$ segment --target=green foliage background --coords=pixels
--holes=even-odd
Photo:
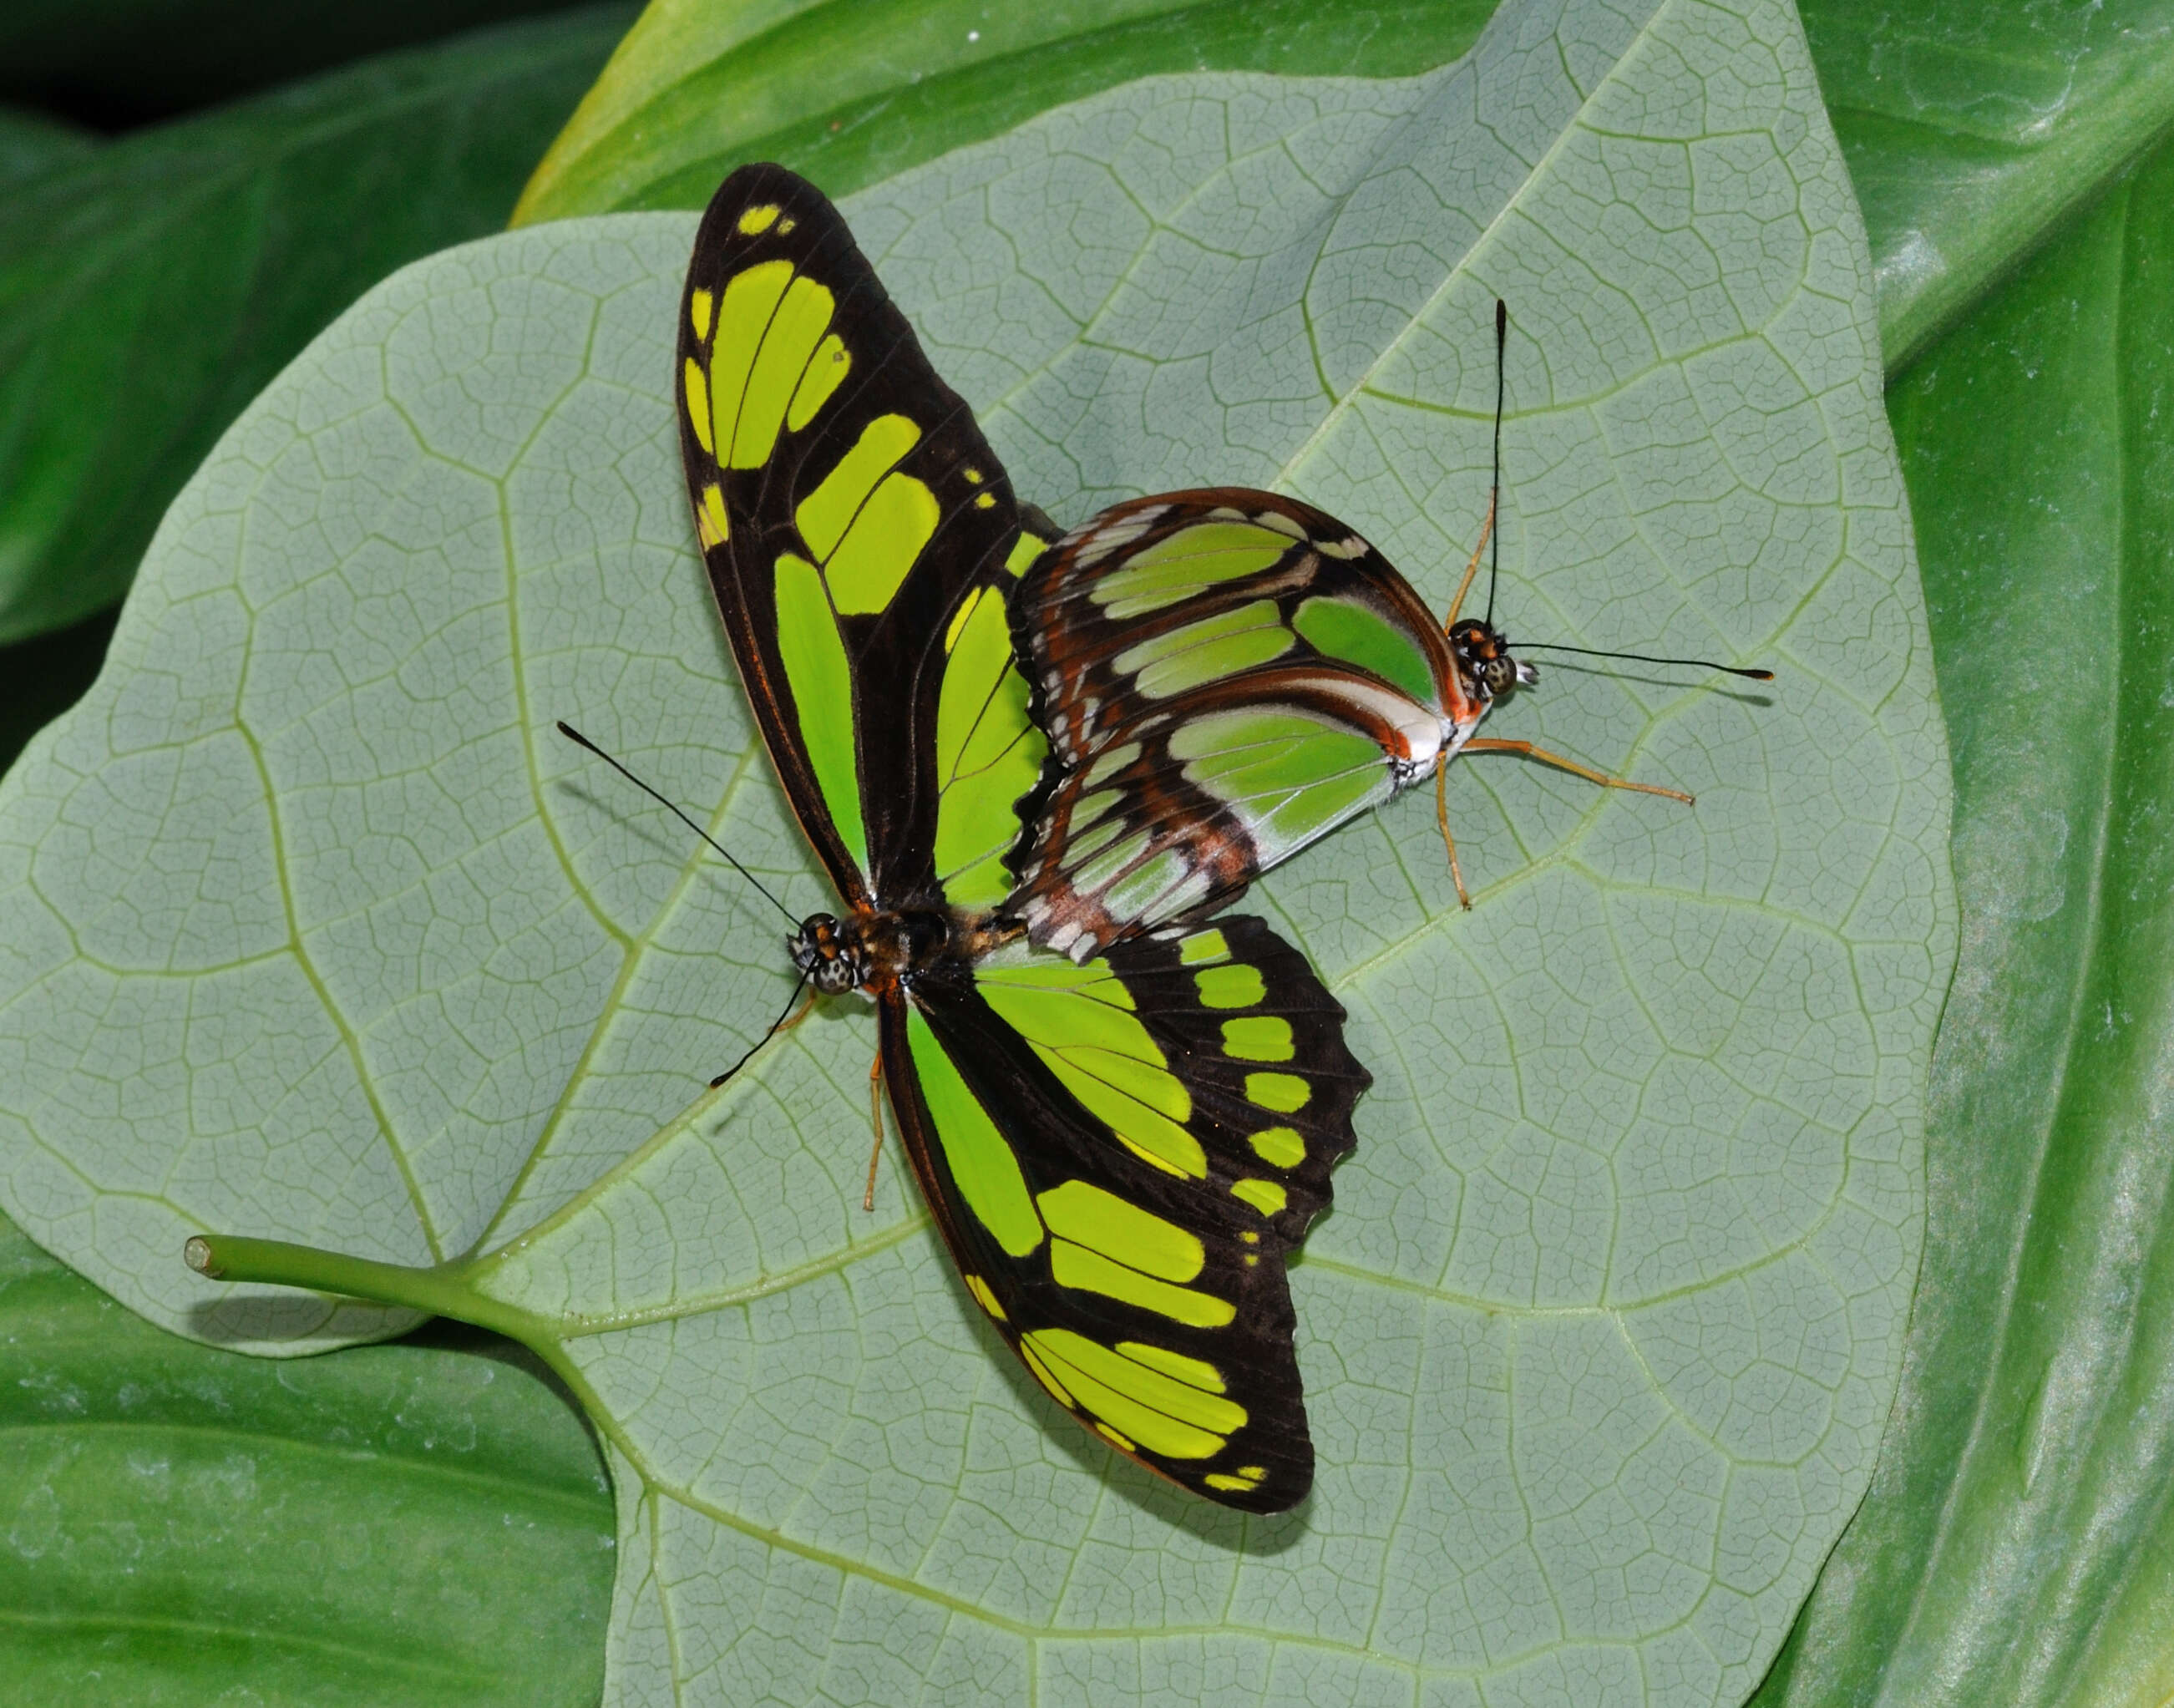
[[[1893,412],[1914,508],[1957,777],[1955,862],[1966,936],[1933,1076],[1928,1240],[1904,1384],[1876,1481],[1760,1698],[1775,1702],[2146,1702],[2174,1692],[2174,1349],[2166,1213],[2174,1126],[2165,1089],[2174,1030],[2169,717],[2174,717],[2174,10],[2166,6],[1811,3],[1804,18],[1879,263]],[[325,221],[264,284],[311,279],[317,305],[233,314],[233,279],[185,266],[197,226],[128,252],[147,211],[222,173],[268,210],[292,133],[238,109],[184,123],[232,127],[195,158],[157,132],[100,146],[30,118],[0,129],[11,204],[68,209],[136,192],[139,211],[80,230],[58,214],[0,232],[0,298],[10,326],[62,327],[0,351],[0,581],[30,635],[110,598],[174,488],[253,386],[232,383],[241,363],[265,375],[377,273],[412,254],[363,241],[378,197],[302,198]],[[857,61],[835,8],[782,4],[734,13],[764,27],[708,42],[679,7],[654,7],[529,187],[533,214],[699,203],[714,157],[760,145],[844,191],[1111,81],[1202,63],[1385,74],[1453,57],[1485,20],[1478,8],[1134,7],[1117,26],[1049,4],[973,8],[980,30],[911,30],[939,8],[895,8],[905,51]],[[66,1413],[94,1463],[103,1421],[86,1375],[143,1330],[19,1248],[17,1278],[0,1296],[18,1424],[46,1440]],[[137,1700],[200,1700],[180,1668],[206,1561],[179,1554],[134,1578],[135,1602],[94,1612],[67,1597],[10,1624],[19,1653],[59,1620],[110,1632]],[[235,327],[227,361],[147,362],[87,381],[67,320],[149,297],[160,276],[185,324]],[[373,1446],[343,1462],[324,1496],[397,1581],[462,1534],[374,1522]],[[113,400],[153,397],[198,427],[195,451],[106,452]],[[452,1578],[488,1606],[549,1605],[543,1549],[462,1563]],[[240,1417],[234,1428],[351,1446],[381,1394]],[[213,1598],[235,1655],[271,1667],[307,1591],[292,1573],[295,1603]],[[2,691],[24,724],[63,694],[50,651],[14,648]],[[444,1700],[479,1700],[479,1677],[514,1677],[514,1653],[482,1662],[424,1641]],[[808,91],[803,110],[765,106],[734,138],[700,133],[747,86]],[[603,1607],[597,1586],[590,1624],[570,1615],[541,1635],[581,1654]],[[526,1376],[522,1430],[547,1433],[557,1397]],[[199,1393],[216,1354],[160,1342]],[[280,1382],[351,1382],[342,1360],[284,1368]],[[162,158],[146,192],[125,158],[103,178],[102,157],[132,149]],[[71,535],[68,519],[105,510],[138,531]],[[594,1664],[538,1667],[578,1701]],[[622,131],[690,138],[652,161]],[[354,253],[363,267],[327,289],[311,273]],[[577,1505],[565,1467],[526,1479]],[[204,226],[203,257],[234,246],[230,227]],[[588,1535],[609,1538],[608,1514],[591,1486]],[[434,1346],[413,1356],[466,1366],[477,1353]],[[160,1420],[127,1416],[155,1457]],[[508,1479],[536,1468],[525,1450],[502,1461]],[[105,1546],[136,1517],[71,1544]],[[134,1461],[111,1474],[118,1511]],[[641,115],[689,100],[671,126]]]

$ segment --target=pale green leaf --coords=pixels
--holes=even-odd
[[[1548,670],[1492,728],[1701,795],[1695,812],[1499,759],[1459,765],[1451,798],[1477,909],[1457,912],[1427,807],[1403,802],[1294,862],[1257,897],[1338,990],[1377,1086],[1293,1286],[1321,1473],[1309,1504],[1272,1522],[1211,1510],[1110,1456],[1041,1398],[967,1304],[895,1160],[871,1218],[858,1209],[872,1030],[851,1003],[792,1031],[721,1095],[698,1095],[787,997],[781,922],[669,820],[550,732],[571,716],[682,800],[803,911],[827,904],[725,664],[685,512],[668,386],[684,215],[569,221],[447,253],[373,291],[250,410],[166,520],[94,694],[0,786],[0,1051],[8,1207],[41,1240],[155,1319],[278,1352],[386,1332],[405,1315],[191,1278],[176,1261],[187,1234],[268,1235],[344,1255],[289,1260],[289,1276],[507,1328],[547,1355],[589,1405],[613,1451],[622,1518],[614,1700],[1068,1700],[1729,1701],[1752,1687],[1864,1484],[1895,1380],[1919,1241],[1921,1084],[1954,936],[1946,870],[1947,772],[1900,482],[1885,422],[1865,244],[1793,17],[1781,5],[1555,8],[1517,0],[1462,64],[1402,84],[1191,76],[1106,94],[856,197],[848,216],[1026,492],[1070,520],[1111,496],[1207,480],[1281,484],[1347,516],[1445,604],[1484,511],[1494,295],[1512,303],[1501,619],[1519,637],[1759,657],[1782,673],[1772,693],[1724,693],[1697,673]]]

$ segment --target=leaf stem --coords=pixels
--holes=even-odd
[[[504,1333],[539,1350],[554,1338],[548,1324],[533,1314],[479,1292],[469,1284],[466,1262],[418,1267],[388,1263],[284,1241],[217,1234],[192,1236],[186,1241],[182,1257],[190,1267],[208,1278],[230,1283],[257,1283],[300,1288],[426,1311]]]

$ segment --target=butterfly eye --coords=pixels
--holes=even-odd
[[[1482,663],[1479,673],[1483,684],[1491,696],[1500,697],[1526,679],[1525,667],[1521,667],[1506,652],[1499,652]]]

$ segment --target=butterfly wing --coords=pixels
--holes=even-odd
[[[1014,904],[1036,943],[1084,957],[1136,931],[1231,901],[1256,875],[1432,770],[1442,745],[1467,737],[1479,718],[1439,626],[1404,579],[1358,534],[1315,508],[1273,494],[1220,488],[1117,505],[1065,537],[1029,569],[1014,598],[1014,637],[1034,679],[1054,762],[1015,858],[1021,882]]]
[[[1011,580],[1041,542],[1021,545],[1021,521],[1006,477],[963,402],[937,375],[834,206],[813,186],[781,166],[742,167],[721,185],[700,226],[680,308],[678,395],[684,462],[700,542],[725,628],[770,751],[803,827],[848,904],[904,905],[936,900],[939,807],[949,778],[940,770],[945,678],[983,596]],[[1000,846],[1016,832],[1008,797],[993,817],[977,804],[972,833]],[[1040,752],[1018,751],[1004,776],[1023,790],[1039,771]],[[989,854],[976,892],[1008,888]],[[973,732],[953,730],[955,761]],[[944,852],[955,854],[964,834],[955,823]],[[968,650],[985,664],[990,648],[978,639]]]
[[[1103,1440],[1204,1497],[1252,1511],[1279,1511],[1305,1497],[1313,1473],[1284,1262],[1330,1195],[1330,1168],[1353,1147],[1350,1112],[1371,1078],[1343,1043],[1343,1011],[1300,954],[1257,919],[1240,917],[1205,927],[1133,937],[1084,965],[1020,947],[975,965],[916,976],[883,1009],[884,1062],[906,1146],[965,1286],[1044,1388]]]

